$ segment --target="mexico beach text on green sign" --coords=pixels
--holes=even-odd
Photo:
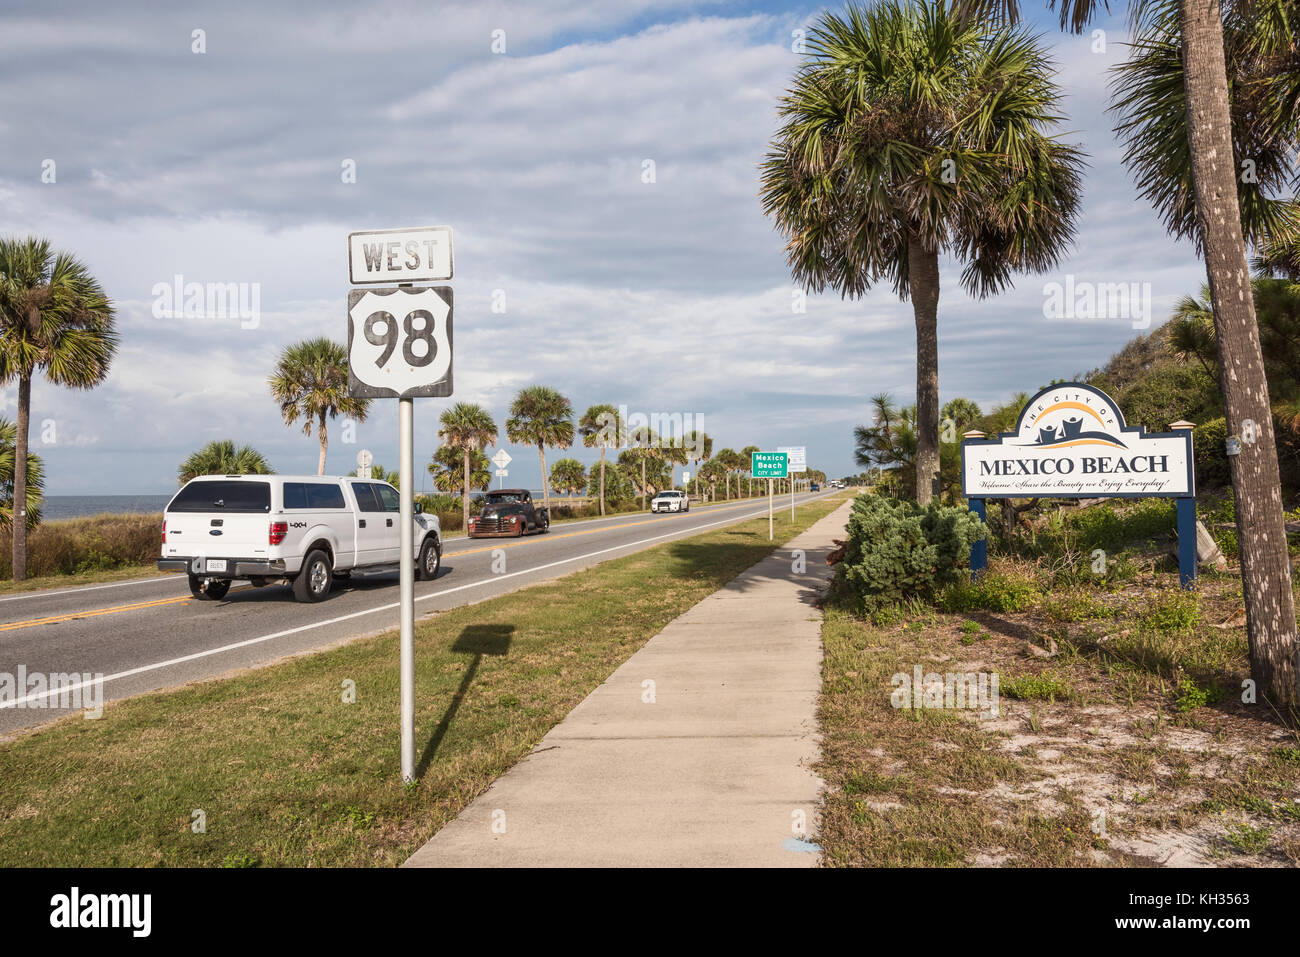
[[[788,455],[784,452],[753,452],[751,462],[751,475],[755,478],[788,478]]]

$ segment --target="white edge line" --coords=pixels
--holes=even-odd
[[[399,601],[274,633],[115,673],[102,678],[102,684],[233,650],[350,620],[367,615],[398,608]],[[687,529],[681,529],[633,542],[622,544],[511,573],[498,575],[414,598],[418,602],[523,575],[531,574],[565,564],[640,545],[745,519],[763,514],[763,510]],[[0,702],[0,710],[16,708],[32,702],[78,691],[92,685],[95,681],[84,681],[71,685],[64,685],[55,690],[37,693],[12,701]]]

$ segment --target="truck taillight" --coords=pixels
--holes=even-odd
[[[162,545],[165,546],[166,544],[166,524],[165,520],[162,524]]]
[[[287,534],[288,524],[284,522],[270,522],[268,541],[270,545],[278,545],[282,543]]]

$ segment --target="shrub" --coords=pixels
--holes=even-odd
[[[1034,604],[1042,590],[1037,581],[1031,578],[1013,574],[986,572],[974,581],[962,578],[950,584],[939,598],[939,607],[946,612],[963,612],[982,610],[1005,613],[1025,610]]]
[[[1167,591],[1160,592],[1151,598],[1139,616],[1139,620],[1144,626],[1162,634],[1169,634],[1191,630],[1202,620],[1199,603],[1195,593],[1180,589],[1172,589]]]
[[[1004,677],[1000,683],[1000,693],[1014,699],[1027,700],[1046,700],[1054,703],[1057,699],[1067,699],[1071,696],[1069,686],[1055,676],[1047,674],[1013,677]]]
[[[867,614],[908,599],[932,600],[939,590],[961,579],[966,569],[971,545],[985,536],[984,522],[966,508],[932,504],[926,508],[912,502],[891,500],[865,493],[855,499],[849,523],[844,559],[836,568],[833,590],[837,598],[859,613]]]
[[[109,515],[45,522],[28,533],[28,575],[34,577],[113,569],[154,563],[160,554],[162,515]],[[0,578],[12,578],[12,539],[9,529],[0,532]]]

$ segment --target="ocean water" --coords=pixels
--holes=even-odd
[[[48,495],[44,497],[41,518],[45,521],[93,516],[108,513],[112,514],[129,513],[160,514],[172,494],[154,494],[150,495]]]

